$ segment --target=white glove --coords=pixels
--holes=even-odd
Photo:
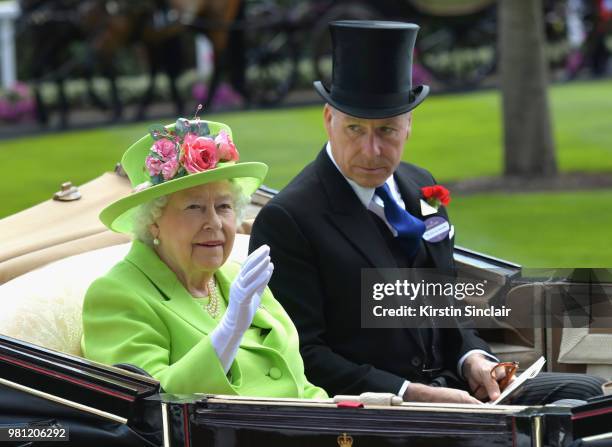
[[[223,317],[215,329],[210,335],[211,342],[224,369],[227,374],[236,354],[242,338],[245,332],[250,326],[261,300],[261,296],[271,277],[273,270],[273,265],[270,261],[269,253],[270,249],[268,245],[263,245],[246,258],[239,273],[230,288],[229,305]]]

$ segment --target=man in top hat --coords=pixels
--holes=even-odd
[[[424,100],[430,89],[426,86],[411,86],[412,57],[418,26],[406,23],[369,21],[339,21],[330,24],[333,48],[333,71],[331,87],[315,82],[315,88],[326,102],[323,112],[324,123],[329,139],[315,160],[306,167],[260,211],[252,229],[250,251],[267,243],[276,269],[269,285],[295,323],[300,335],[300,343],[307,378],[331,394],[357,394],[368,391],[395,393],[407,400],[473,403],[498,397],[500,388],[489,372],[496,362],[486,344],[473,329],[366,329],[361,327],[360,300],[360,277],[362,268],[434,267],[453,273],[453,229],[443,206],[433,210],[423,205],[422,188],[435,185],[433,176],[422,168],[400,161],[412,127],[412,110]],[[424,220],[437,216],[440,226],[435,237],[427,236]],[[562,398],[539,391],[531,396],[531,401]],[[587,393],[598,394],[600,382],[592,382]]]

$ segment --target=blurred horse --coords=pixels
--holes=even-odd
[[[177,117],[183,115],[184,103],[177,85],[178,78],[184,67],[185,58],[183,39],[194,33],[203,33],[210,39],[213,48],[215,69],[209,87],[206,103],[210,103],[218,86],[222,73],[230,71],[232,75],[232,82],[239,92],[244,92],[244,72],[242,40],[239,30],[232,30],[232,24],[243,15],[243,5],[241,0],[163,0],[145,1],[124,0],[114,2],[117,6],[103,29],[97,34],[95,47],[104,54],[111,55],[119,49],[130,44],[139,44],[144,48],[149,70],[147,87],[140,100],[135,118],[142,121],[146,116],[146,111],[154,97],[156,75],[163,71],[168,77],[170,91]]]
[[[204,104],[211,104],[223,74],[229,74],[232,85],[248,102],[249,98],[245,86],[245,69],[246,71],[244,33],[245,3],[241,0],[169,0],[170,7],[179,13],[181,23],[196,33],[205,34],[211,42],[214,55],[214,70],[209,84],[208,93]]]
[[[36,102],[37,119],[41,125],[47,125],[49,118],[49,112],[41,94],[41,84],[46,81],[56,83],[61,128],[68,127],[69,104],[66,95],[64,82],[69,76],[79,72],[86,80],[88,96],[95,106],[104,109],[109,107],[97,95],[93,86],[93,76],[97,69],[109,80],[114,117],[119,117],[122,111],[115,80],[114,66],[111,62],[111,55],[101,53],[95,41],[90,38],[95,35],[89,26],[95,23],[99,12],[95,0],[61,0],[57,1],[35,0],[20,0],[21,15],[18,25],[22,53],[29,54],[32,85]],[[75,46],[82,46],[81,57],[75,55]]]
[[[223,73],[229,71],[232,75],[232,82],[239,92],[244,93],[244,67],[243,58],[244,52],[240,30],[232,30],[232,24],[243,16],[243,4],[241,0],[155,0],[155,10],[148,20],[137,20],[132,23],[141,27],[139,40],[144,45],[149,65],[149,79],[147,88],[141,99],[136,117],[138,119],[144,119],[147,107],[154,97],[155,77],[162,69],[168,77],[170,90],[177,115],[183,115],[183,102],[177,87],[177,80],[182,68],[183,57],[181,39],[186,34],[201,33],[206,35],[212,44],[214,56],[214,69],[205,103],[211,103]]]
[[[48,114],[40,93],[40,81],[54,81],[57,85],[62,128],[68,125],[68,102],[65,95],[64,80],[80,68],[88,82],[89,95],[95,105],[104,108],[108,107],[95,93],[91,81],[94,72],[101,72],[110,84],[113,119],[119,119],[123,112],[116,82],[116,56],[121,49],[142,45],[149,70],[147,87],[139,102],[136,118],[143,119],[154,96],[156,75],[162,70],[168,77],[171,95],[178,115],[183,115],[184,104],[177,86],[177,80],[184,66],[184,59],[182,40],[187,33],[205,33],[213,45],[215,70],[212,77],[207,103],[212,99],[222,73],[232,67],[232,81],[239,91],[243,91],[242,39],[236,37],[240,32],[231,32],[231,25],[244,12],[241,0],[42,0],[20,0],[24,21],[29,29],[27,33],[35,62],[32,67],[39,122],[47,124]],[[75,57],[71,50],[74,44],[85,45],[85,59],[81,60]]]

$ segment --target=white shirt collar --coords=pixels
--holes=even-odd
[[[334,158],[331,149],[331,145],[329,140],[326,145],[326,152],[332,162],[351,187],[363,205],[368,209],[373,200],[377,203],[382,206],[382,201],[378,196],[374,197],[375,192],[375,188],[370,188],[361,186],[351,179],[345,176],[342,172]],[[394,199],[401,207],[405,209],[404,203],[400,196],[398,188],[393,176],[392,174],[385,182],[389,187],[391,194]]]

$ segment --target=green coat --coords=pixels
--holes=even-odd
[[[305,377],[296,328],[282,307],[267,288],[262,297],[262,307],[256,312],[251,328],[260,328],[255,337],[244,337],[230,371],[226,376],[208,336],[217,323],[192,297],[169,268],[152,249],[139,241],[135,241],[126,257],[102,277],[93,282],[86,294],[83,306],[83,335],[82,346],[85,357],[105,364],[130,363],[142,368],[158,379],[167,393],[205,393],[254,396],[308,398],[327,398],[325,391],[309,383]],[[229,262],[215,273],[221,295],[228,298],[231,282],[240,269],[239,265]]]

